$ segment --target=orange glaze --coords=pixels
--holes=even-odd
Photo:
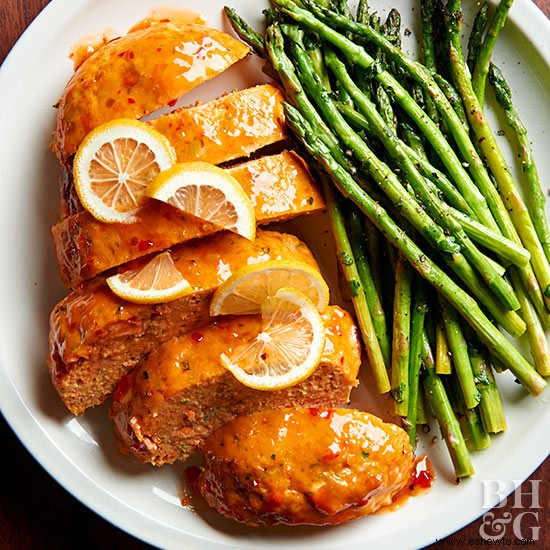
[[[134,25],[128,32],[133,32],[140,29],[148,27],[157,22],[174,21],[192,24],[206,25],[207,21],[203,15],[191,9],[167,5],[161,5],[151,9],[146,17]]]
[[[186,216],[170,205],[152,199],[140,210],[138,222],[131,224],[108,224],[97,220],[86,211],[68,217],[51,228],[57,255],[59,270],[65,285],[72,287],[104,271],[154,251],[159,251],[194,238],[207,236],[216,232],[217,228],[191,216]],[[286,152],[276,155],[263,157],[228,169],[229,173],[237,179],[254,204],[257,223],[261,225],[310,213],[321,211],[325,205],[321,190],[312,179],[303,161],[294,153]]]
[[[269,84],[264,84],[227,94],[215,100],[192,107],[182,108],[150,122],[152,127],[167,137],[176,150],[178,161],[202,160],[215,164],[247,156],[254,151],[286,138],[283,105],[284,95],[278,88]]]
[[[141,334],[147,330],[147,323],[152,316],[159,315],[173,307],[173,302],[162,304],[134,304],[117,297],[108,287],[103,278],[95,278],[71,293],[54,308],[50,318],[50,366],[54,383],[58,377],[63,378],[66,364],[93,356],[108,333],[112,339],[113,333],[126,334]],[[214,237],[176,247],[171,251],[175,264],[192,286],[210,294],[234,271],[247,264],[280,258],[301,260],[316,266],[316,262],[308,248],[295,237],[274,232],[259,231],[254,242],[228,232],[221,233]],[[127,265],[124,269],[131,269],[148,262],[147,257]],[[51,359],[57,355],[60,361]]]
[[[392,502],[394,496],[409,482],[414,465],[414,456],[406,433],[396,425],[386,423],[370,414],[350,409],[288,409],[260,412],[238,418],[222,427],[207,440],[203,447],[206,465],[197,482],[197,487],[208,503],[225,516],[250,525],[297,524],[338,524],[370,514]]]
[[[120,117],[140,118],[172,102],[202,82],[213,77],[247,55],[249,49],[243,43],[220,31],[203,26],[174,21],[170,22],[159,22],[132,32],[101,47],[82,63],[68,83],[58,104],[56,141],[55,148],[58,156],[65,165],[87,133],[101,123]]]

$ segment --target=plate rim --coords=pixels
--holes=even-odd
[[[159,539],[154,533],[159,523],[97,485],[64,451],[47,433],[17,390],[12,381],[7,368],[0,358],[0,410],[12,430],[28,451],[48,474],[52,477],[72,495],[90,509],[117,527],[150,544],[159,545]],[[70,0],[52,0],[34,19],[7,55],[0,69],[0,98],[4,95],[7,81],[15,70],[18,58],[26,52],[30,45],[34,34],[54,20],[59,10],[72,7],[75,12],[83,8]],[[538,7],[529,0],[516,0],[509,16],[524,34],[546,32],[550,22]],[[485,510],[475,510],[472,517],[454,526],[452,531],[445,530],[444,534],[432,531],[414,540],[424,545],[432,543],[437,536],[444,538],[480,517]],[[532,457],[528,465],[522,465],[520,477],[522,481],[528,478],[548,456],[548,450],[541,446],[537,448],[536,459]],[[194,533],[174,529],[166,524],[162,524],[163,529],[169,529],[175,536],[183,533],[199,545],[204,542],[200,536]],[[547,43],[546,47],[536,48],[547,66],[550,67],[550,49]],[[54,449],[63,460],[52,464],[48,454],[47,445]],[[119,514],[128,511],[139,516],[142,523],[136,521],[130,516],[121,521]],[[162,544],[167,543],[166,547],[171,547],[171,535],[163,538]],[[241,547],[237,544],[224,543],[215,543],[225,547]],[[545,427],[550,429],[550,416],[546,414]],[[105,494],[114,500],[115,504],[106,501]],[[516,488],[511,487],[508,495]],[[32,423],[30,429],[28,423],[29,419]],[[83,481],[86,487],[80,486]],[[3,101],[0,105],[7,105]]]

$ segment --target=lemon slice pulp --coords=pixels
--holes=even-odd
[[[136,221],[136,213],[148,198],[144,192],[149,183],[162,171],[172,166],[176,160],[175,152],[168,139],[145,123],[130,119],[117,119],[101,125],[90,132],[77,150],[74,161],[74,180],[75,188],[84,208],[99,220],[109,223],[131,223]]]
[[[183,211],[203,220],[211,223],[221,229],[229,230],[253,241],[255,235],[256,223],[254,209],[251,201],[242,188],[239,182],[226,171],[212,164],[205,162],[187,162],[177,164],[171,168],[159,174],[146,190],[146,194],[151,197],[168,203]]]
[[[107,284],[116,295],[128,301],[136,303],[158,303],[172,301],[189,292],[192,288],[188,281],[183,277],[174,262],[170,253],[166,251],[155,256],[146,264],[140,268],[123,272],[107,278]]]
[[[261,312],[262,304],[266,298],[272,296],[281,288],[285,287],[297,289],[309,297],[319,311],[323,311],[328,304],[330,295],[328,286],[319,271],[307,263],[287,260],[270,260],[262,263],[245,266],[233,274],[217,289],[212,298],[210,306],[210,314],[213,316],[231,314],[256,314]]]
[[[254,389],[270,391],[283,389],[295,385],[311,375],[321,360],[325,343],[325,327],[317,307],[304,293],[292,288],[281,288],[273,296],[266,298],[261,305],[262,323],[262,330],[257,336],[220,356],[221,363],[227,369],[242,383]]]

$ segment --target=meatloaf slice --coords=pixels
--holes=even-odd
[[[265,84],[232,92],[214,100],[179,109],[149,122],[152,127],[166,136],[174,147],[179,162],[202,161],[219,164],[241,158],[247,158],[252,153],[262,148],[284,140],[286,135],[282,102],[285,98],[279,88],[269,84]],[[71,163],[67,162],[60,182],[61,194],[61,218],[84,210],[75,191],[71,169]]]
[[[237,416],[255,411],[285,407],[311,407],[330,406],[347,402],[352,388],[355,384],[360,364],[360,351],[356,328],[349,313],[335,306],[329,306],[323,316],[327,339],[321,363],[310,377],[297,385],[283,390],[267,391],[254,390],[237,381],[219,362],[220,354],[260,331],[261,318],[257,316],[237,316],[224,319],[219,318],[205,326],[168,341],[154,351],[132,373],[121,380],[114,395],[111,411],[123,452],[132,452],[141,461],[159,465],[185,459],[196,451],[210,434]]]
[[[303,261],[311,265],[317,265],[308,247],[293,235],[258,230],[256,240],[252,242],[233,233],[226,232],[172,248],[172,256],[178,269],[194,288],[193,292],[174,301],[161,304],[134,304],[117,297],[106,284],[104,277],[98,277],[82,285],[59,303],[50,315],[49,354],[48,365],[53,383],[69,410],[76,414],[82,413],[86,408],[102,403],[114,389],[121,377],[128,372],[151,351],[161,343],[209,320],[209,301],[214,290],[236,270],[248,264],[274,259],[285,259]],[[130,263],[126,268],[131,269],[147,262],[148,257]]]
[[[139,220],[133,224],[104,223],[85,211],[67,217],[51,229],[57,255],[58,266],[63,282],[69,287],[73,287],[85,280],[111,268],[152,252],[159,251],[194,238],[207,236],[217,231],[215,226],[203,222],[192,216],[187,216],[171,205],[151,199],[139,212]],[[260,225],[292,218],[301,215],[318,212],[324,208],[325,204],[320,188],[312,178],[302,159],[292,151],[275,155],[262,157],[227,169],[230,174],[237,179],[254,204],[256,219]]]
[[[87,133],[102,123],[121,117],[140,118],[174,101],[201,83],[219,74],[249,53],[248,47],[228,34],[205,26],[176,21],[156,22],[148,27],[138,29],[108,43],[97,50],[79,66],[65,88],[57,106],[57,128],[55,143],[56,152],[63,165],[74,154]]]

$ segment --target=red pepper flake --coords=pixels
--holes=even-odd
[[[196,59],[201,60],[205,59],[206,55],[206,50],[202,45],[197,51],[196,56],[195,54]]]
[[[120,403],[121,401],[130,389],[131,385],[129,376],[127,374],[121,378],[113,395],[113,402]]]
[[[135,100],[134,99],[129,97],[128,100],[127,100],[129,104],[135,104]]]
[[[138,246],[139,250],[143,252],[154,246],[154,243],[151,241],[141,240]]]
[[[318,408],[309,407],[309,411],[312,416],[318,416],[321,418],[329,418],[331,413],[331,411],[327,410],[322,411]]]
[[[134,236],[131,240],[130,243],[134,246],[138,244],[138,240],[137,237]]]
[[[127,54],[127,58],[130,59],[134,59],[135,57],[135,55],[133,51],[128,51]]]
[[[191,337],[195,342],[199,343],[204,339],[204,335],[201,333],[197,332],[193,332],[191,335]]]
[[[170,107],[172,107],[176,105],[177,101],[178,100],[174,99],[170,101],[166,104]]]

